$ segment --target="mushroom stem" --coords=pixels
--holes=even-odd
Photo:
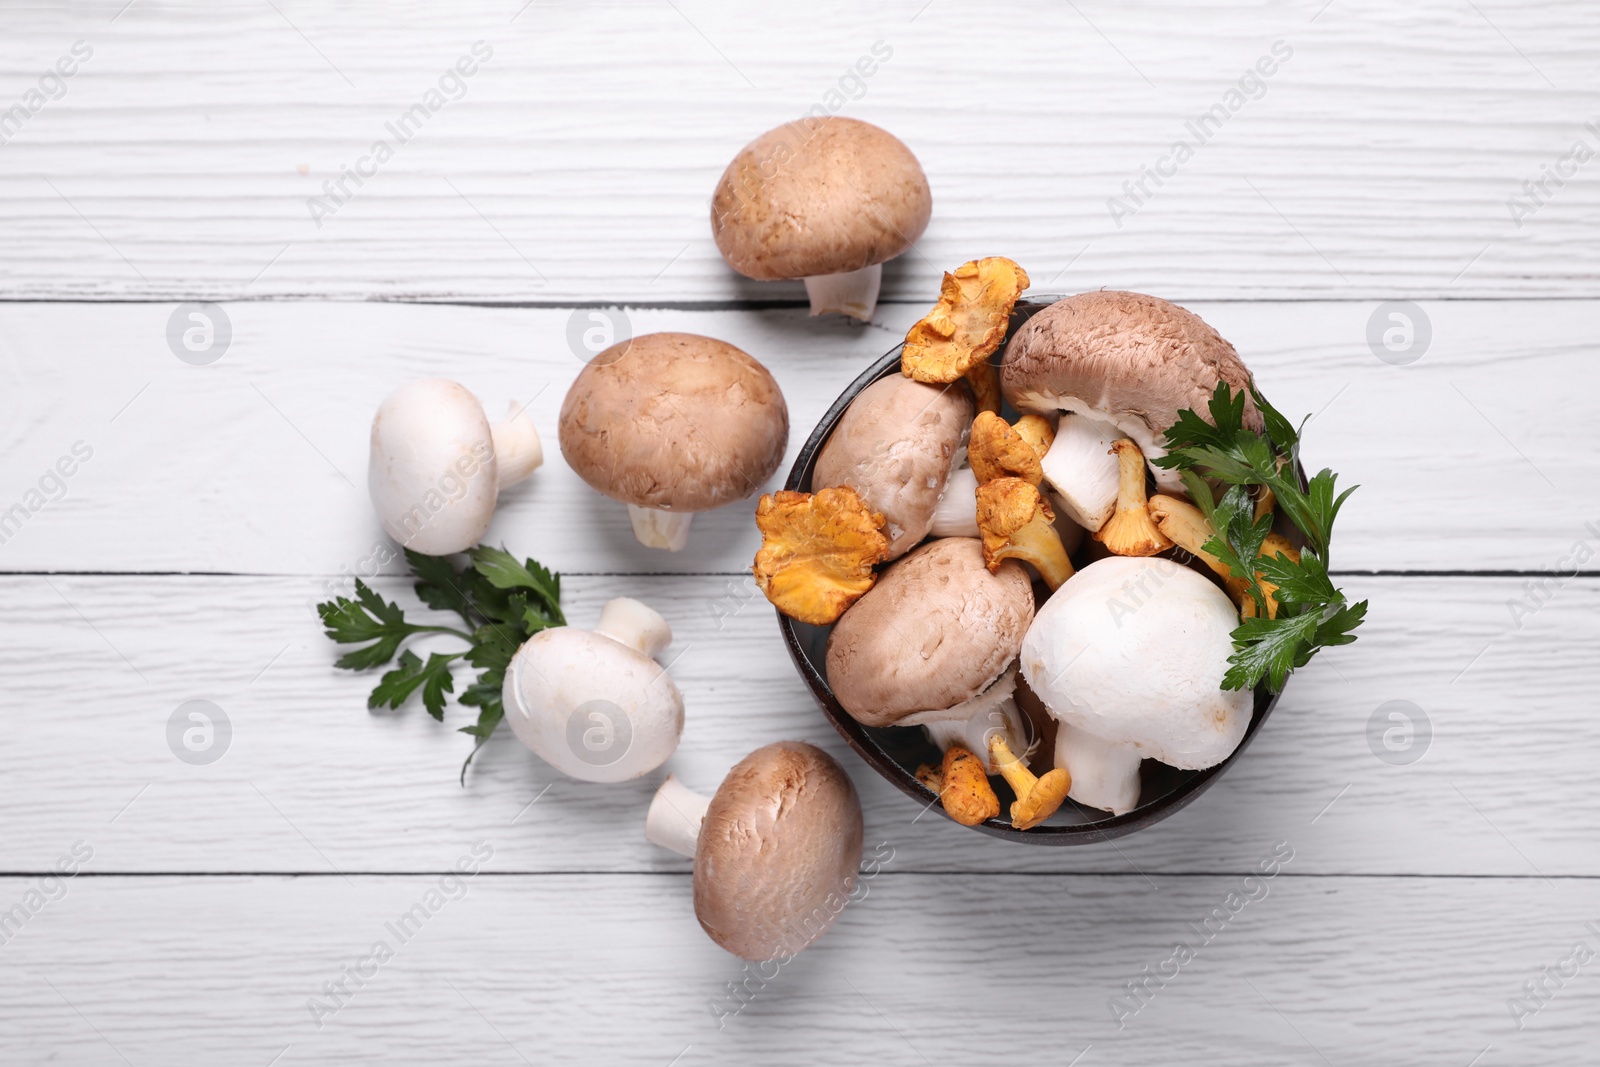
[[[543,462],[542,446],[536,427],[526,411],[526,406],[513,402],[509,405],[507,419],[490,427],[497,468],[497,488],[502,491],[528,478]]]
[[[674,775],[669,775],[656,792],[647,813],[645,836],[649,842],[691,859],[695,858],[699,832],[710,802],[709,798],[688,788]]]
[[[950,473],[943,492],[936,506],[930,532],[935,538],[950,537],[979,537],[980,533],[976,519],[976,505],[975,496],[978,485],[977,477],[970,467],[963,467]]]
[[[978,694],[948,709],[918,712],[901,718],[897,725],[922,726],[930,741],[942,752],[956,744],[985,759],[986,774],[1000,773],[990,756],[992,737],[999,736],[1020,748],[1027,748],[1021,717],[1014,700],[1018,668],[1014,665]]]
[[[629,513],[634,533],[639,542],[645,546],[675,552],[685,547],[693,516],[693,512],[673,512],[629,504]]]
[[[1119,473],[1118,463],[1108,452],[1121,434],[1113,424],[1068,411],[1060,416],[1054,438],[1040,462],[1044,477],[1056,491],[1069,518],[1091,532],[1096,531],[1110,518],[1116,502]]]
[[[875,309],[880,288],[882,264],[878,263],[858,270],[834,274],[807,276],[804,281],[810,303],[810,314],[814,316],[832,312],[844,314],[861,321],[869,321]]]
[[[1173,542],[1164,535],[1153,520],[1148,509],[1145,485],[1145,464],[1143,453],[1131,439],[1125,437],[1117,440],[1110,449],[1117,455],[1119,479],[1116,509],[1110,520],[1092,535],[1115,554],[1127,556],[1151,556],[1172,547]]]
[[[652,659],[656,657],[670,645],[672,636],[670,628],[662,616],[653,609],[639,601],[629,598],[614,598],[604,604],[595,632],[618,642]]]
[[[1215,573],[1226,579],[1231,578],[1231,571],[1219,558],[1204,549],[1203,545],[1215,535],[1215,530],[1198,507],[1180,498],[1158,493],[1147,501],[1147,509],[1162,534],[1191,555],[1205,562]]]
[[[1058,724],[1055,763],[1070,775],[1069,798],[1085,806],[1111,812],[1116,815],[1124,814],[1137,806],[1140,793],[1140,751],[1131,744],[1111,742],[1063,721]]]
[[[997,369],[985,358],[973,366],[963,376],[973,394],[977,411],[999,414],[1002,409],[1002,398]]]
[[[989,737],[990,758],[1017,796],[1010,810],[1013,827],[1020,830],[1030,829],[1042,822],[1055,812],[1065,799],[1072,784],[1070,773],[1062,768],[1054,768],[1041,777],[1033,774],[1011,750],[1002,734],[996,733]]]

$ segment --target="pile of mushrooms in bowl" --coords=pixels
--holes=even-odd
[[[1252,378],[1232,346],[1192,312],[1155,297],[1108,290],[1026,302],[1027,273],[1011,260],[991,256],[946,273],[939,305],[841,395],[803,447],[783,491],[762,498],[756,512],[764,543],[752,570],[777,611],[795,665],[834,726],[869,764],[919,803],[988,834],[1054,844],[1099,842],[1160,821],[1203,791],[1249,741],[1274,706],[1282,683],[1223,688],[1241,621],[1280,608],[1258,571],[1257,599],[1214,553],[1210,489],[1159,464],[1171,426],[1206,409],[1214,392],[1243,398],[1242,427],[1262,431]],[[1261,555],[1300,559],[1304,538],[1275,511],[1271,491],[1258,490],[1254,515]]]

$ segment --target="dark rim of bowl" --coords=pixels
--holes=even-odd
[[[971,828],[994,837],[1048,845],[1091,844],[1120,837],[1158,822],[1186,806],[1242,755],[1280,699],[1263,685],[1255,689],[1252,719],[1236,750],[1221,764],[1190,774],[1172,788],[1129,812],[1081,824],[1041,825],[1022,832],[1008,825],[1005,813]],[[850,716],[835,698],[824,675],[814,667],[802,644],[794,620],[778,612],[779,626],[792,661],[829,721],[866,763],[924,808],[934,807],[949,820],[936,795],[890,755],[868,729]],[[849,404],[870,384],[899,370],[901,344],[895,346],[853,381],[826,412],[801,449],[784,486],[789,491],[809,491],[815,459]],[[1006,344],[1021,324],[1060,298],[1043,296],[1017,303],[1006,337]],[[1092,815],[1093,809],[1078,809]],[[996,357],[1004,353],[1004,343]]]

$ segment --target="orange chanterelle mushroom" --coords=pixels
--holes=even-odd
[[[1036,487],[1022,478],[1003,477],[982,484],[976,492],[977,522],[983,541],[984,558],[991,571],[997,570],[1005,559],[1016,559],[1030,563],[1053,591],[1073,576],[1074,570],[1060,538],[1053,526],[1054,514]]]
[[[756,522],[764,541],[754,560],[753,572],[759,588],[780,611],[794,619],[816,625],[829,625],[873,586],[876,577],[873,567],[887,558],[888,541],[881,529],[885,516],[871,511],[852,488],[831,486],[812,494],[785,490],[761,497],[756,510]]]
[[[1030,283],[1027,273],[1016,263],[1004,257],[988,257],[966,263],[944,275],[939,302],[932,311],[909,329],[901,356],[904,375],[933,384],[949,383],[966,377],[982,410],[998,411],[1000,394],[996,374],[987,359],[1004,341],[1015,302]]]

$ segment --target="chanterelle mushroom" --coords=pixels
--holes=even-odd
[[[606,603],[593,633],[569,625],[540,631],[521,646],[506,671],[502,692],[506,719],[515,735],[539,757],[570,777],[593,782],[618,782],[644,775],[664,762],[675,750],[683,727],[683,700],[674,682],[654,658],[671,643],[671,631],[660,615],[639,601],[619,597]]]
[[[1163,437],[1185,407],[1204,414],[1219,379],[1238,392],[1247,392],[1251,377],[1232,346],[1196,315],[1179,306],[1148,295],[1118,291],[1095,291],[1066,298],[1037,313],[1012,336],[1001,364],[1003,396],[1019,411],[1042,414],[1069,412],[1094,421],[1080,424],[1062,417],[1052,454],[1045,458],[1044,473],[1071,509],[1069,516],[1092,532],[1107,519],[1115,494],[1116,464],[1103,454],[1117,435],[1132,438],[1148,461],[1164,456]],[[1182,483],[1177,471],[1155,469],[1156,484],[1168,491],[1181,491]],[[1261,415],[1247,394],[1244,424],[1255,431],[1261,428]]]
[[[646,820],[646,836],[651,842],[694,859],[694,904],[701,927],[723,949],[752,962],[793,956],[824,934],[846,905],[856,881],[863,845],[863,818],[857,793],[843,768],[829,754],[804,742],[786,741],[761,747],[734,766],[709,801],[669,776],[652,801]]]
[[[890,559],[899,558],[925,538],[933,525],[935,512],[973,420],[973,400],[960,385],[930,385],[895,375],[870,384],[852,401],[818,455],[813,471],[812,486],[847,486],[855,490],[868,505],[885,516]]]
[[[1006,669],[1014,660],[1034,611],[1031,584],[1023,568],[1012,562],[988,569],[980,542],[967,538],[944,538],[922,546],[886,569],[873,589],[846,612],[830,633],[825,663],[829,685],[842,707],[857,720],[868,726],[923,726],[932,741],[944,751],[945,808],[959,822],[970,825],[998,814],[998,802],[982,773],[963,775],[960,787],[952,771],[965,768],[964,752],[974,756],[983,770],[998,774],[990,739],[998,733],[1011,749],[1026,751],[1026,735],[1013,698],[1015,675]]]
[[[977,523],[981,532],[984,557],[991,570],[999,568],[1004,560],[1021,560],[1031,564],[1052,591],[1057,589],[1073,576],[1074,570],[1059,534],[1055,529],[1053,512],[1036,487],[1022,478],[1004,477],[981,484],[976,491]]]
[[[1232,574],[1231,569],[1219,558],[1203,547],[1216,534],[1213,526],[1196,506],[1185,500],[1162,494],[1150,498],[1147,504],[1148,513],[1164,535],[1181,548],[1202,561],[1224,580],[1228,594],[1245,617],[1258,615],[1256,603],[1245,580]],[[1284,556],[1298,563],[1299,553],[1288,540],[1275,532],[1267,535],[1258,553],[1258,557]],[[1271,594],[1277,587],[1261,579],[1269,618],[1276,618],[1279,604]]]
[[[563,403],[558,432],[562,453],[573,470],[596,490],[628,504],[635,536],[646,546],[676,551],[685,546],[693,513],[714,509],[757,493],[778,467],[787,445],[788,415],[784,398],[772,376],[760,363],[733,345],[707,337],[683,333],[655,333],[634,338],[602,351],[578,374]]]
[[[1019,477],[1038,487],[1043,479],[1041,461],[1050,449],[1055,432],[1048,419],[1038,415],[1023,415],[1014,426],[994,412],[980,410],[973,423],[967,451],[967,465],[951,472],[935,512],[931,532],[935,537],[952,536],[974,537],[982,535],[976,520],[976,491],[980,484],[1003,477]]]
[[[1252,716],[1253,693],[1220,688],[1239,617],[1225,594],[1202,575],[1168,559],[1112,556],[1089,564],[1043,605],[1022,643],[1021,674],[1056,720],[1101,742],[1074,752],[1071,731],[1058,740],[1058,764],[1072,772],[1074,801],[1120,814],[1137,801],[1138,757],[1155,759],[1181,769],[1205,769],[1225,760],[1241,742]]]
[[[933,310],[909,329],[901,354],[902,374],[925,382],[943,384],[967,378],[981,410],[998,410],[998,398],[994,396],[994,372],[987,360],[1004,340],[1015,303],[1031,282],[1024,268],[1005,257],[987,257],[964,264],[943,276],[940,298]]]
[[[1112,516],[1093,536],[1114,554],[1129,556],[1152,556],[1172,547],[1173,542],[1161,532],[1147,508],[1145,477],[1146,464],[1137,446],[1129,438],[1120,438],[1112,447],[1119,466],[1119,484],[1116,508]]]
[[[369,493],[386,533],[401,545],[431,556],[461,552],[478,543],[489,526],[500,491],[527,478],[543,461],[542,447],[535,426],[519,405],[512,403],[507,421],[491,426],[477,397],[457,382],[432,377],[405,384],[387,396],[376,413],[370,434]]]
[[[725,170],[712,197],[711,220],[714,239],[725,260],[739,273],[758,280],[805,279],[812,315],[836,311],[863,321],[870,319],[877,303],[882,263],[908,250],[922,234],[931,216],[931,195],[925,175],[912,152],[890,133],[860,120],[835,116],[802,119],[769,131],[743,148]]]
[[[764,540],[751,569],[761,592],[785,615],[813,625],[829,625],[873,586],[876,576],[873,567],[886,558],[888,542],[880,529],[885,517],[870,510],[850,487],[829,487],[812,494],[785,491],[763,496],[756,509],[756,522]]]

